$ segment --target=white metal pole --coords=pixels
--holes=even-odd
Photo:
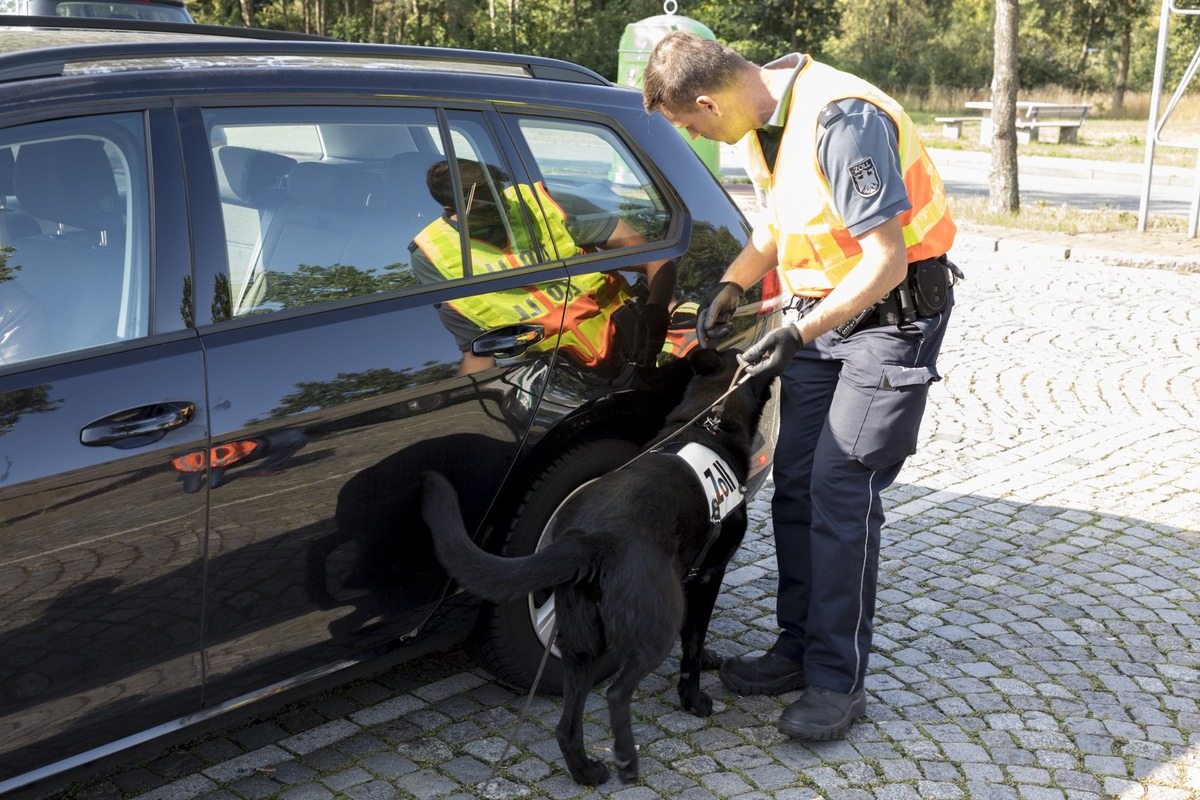
[[[1139,206],[1138,231],[1145,232],[1147,223],[1149,199],[1152,176],[1154,155],[1158,132],[1158,114],[1165,68],[1166,51],[1170,13],[1170,0],[1163,0],[1160,16],[1160,24],[1147,132],[1142,193]]]

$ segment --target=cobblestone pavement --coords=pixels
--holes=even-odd
[[[553,698],[535,698],[528,719],[519,725],[523,697],[494,683],[459,651],[427,657],[157,755],[54,798],[167,800],[281,797],[289,800],[433,798],[835,800],[1184,800],[1200,798],[1200,420],[1200,275],[1165,269],[1134,269],[1072,258],[1041,245],[995,247],[986,237],[970,237],[953,255],[966,270],[920,447],[890,491],[866,714],[841,742],[803,743],[789,740],[774,729],[779,711],[796,696],[739,698],[706,673],[704,684],[716,702],[713,716],[700,720],[677,708],[674,654],[642,686],[633,704],[643,772],[640,784],[579,788],[564,771],[553,733],[560,706]],[[775,572],[767,486],[752,504],[752,529],[728,576],[712,626],[711,646],[724,656],[760,650],[773,641]],[[610,741],[602,691],[591,693],[586,737],[603,759]],[[513,749],[489,780],[514,729]]]

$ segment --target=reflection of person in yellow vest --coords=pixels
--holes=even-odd
[[[461,159],[458,163],[463,194],[461,207],[467,210],[469,260],[464,257],[448,162],[440,162],[431,168],[426,179],[432,196],[445,207],[445,214],[421,231],[410,246],[414,272],[422,282],[440,282],[468,277],[466,263],[472,276],[577,256],[591,249],[632,246],[645,240],[625,222],[576,197],[563,197],[563,205],[552,198],[542,184],[511,184],[500,170]],[[454,334],[463,353],[462,374],[493,366],[493,358],[471,353],[470,343],[480,332],[520,323],[541,326],[545,337],[524,351],[528,354],[557,350],[584,367],[607,374],[627,360],[652,360],[662,348],[669,319],[667,311],[674,285],[672,268],[660,261],[646,264],[650,295],[639,301],[639,314],[631,314],[632,286],[617,272],[573,275],[569,284],[561,279],[466,296],[439,305],[443,323]]]

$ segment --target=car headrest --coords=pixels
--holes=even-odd
[[[366,206],[373,193],[378,190],[378,177],[367,172],[344,165],[315,162],[300,162],[293,167],[288,177],[288,192],[296,200],[334,208],[361,207]]]
[[[14,170],[14,192],[25,210],[36,217],[90,231],[120,230],[123,223],[123,205],[119,196],[112,165],[100,140],[78,138],[26,144],[20,147]]]
[[[433,205],[437,205],[430,195],[427,187],[426,178],[429,168],[435,163],[445,159],[440,154],[415,151],[408,151],[395,154],[390,158],[384,179],[383,198],[385,202],[395,202],[400,199],[410,203],[414,201],[414,195],[419,198],[428,199]]]
[[[217,148],[217,176],[221,198],[235,200],[250,205],[261,206],[276,198],[285,187],[285,179],[289,172],[297,163],[295,159],[267,151],[228,145]]]

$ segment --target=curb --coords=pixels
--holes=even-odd
[[[959,230],[954,249],[961,248],[984,252],[1031,256],[1049,260],[1089,263],[1123,267],[1147,269],[1158,269],[1186,274],[1200,274],[1200,256],[1194,257],[1125,252],[1097,247],[1079,246],[1060,241],[1038,241],[1039,237],[1047,239],[1053,236],[1016,230],[1010,235],[999,237],[989,234],[972,233]]]

